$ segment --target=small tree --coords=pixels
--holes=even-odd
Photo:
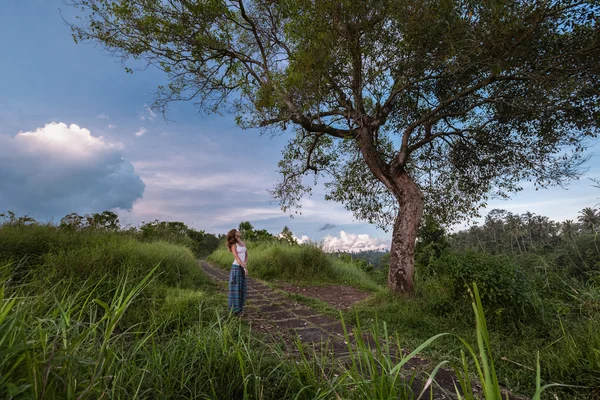
[[[260,229],[262,230],[254,230],[253,233],[253,240],[257,241],[258,242],[270,242],[275,240],[275,237],[271,234],[265,229]]]
[[[6,213],[1,213],[0,218],[4,219],[4,224],[13,225],[25,225],[36,224],[37,222],[35,219],[26,215],[19,217],[15,213],[11,211],[7,211]]]
[[[248,221],[245,221],[240,223],[238,229],[241,235],[244,240],[253,240],[255,235],[254,234],[254,228],[252,224]]]
[[[62,218],[60,222],[60,228],[64,229],[73,230],[79,230],[83,228],[84,224],[84,217],[76,213],[70,213]]]
[[[561,228],[561,234],[564,239],[569,243],[573,243],[575,236],[577,232],[576,226],[573,220],[566,220],[562,223]]]
[[[288,227],[286,224],[283,229],[279,236],[281,242],[291,245],[297,244],[297,242],[292,232]]]
[[[92,40],[124,58],[140,59],[164,71],[171,82],[159,89],[155,107],[164,111],[171,101],[192,100],[205,111],[233,110],[240,126],[295,131],[279,165],[283,178],[273,191],[285,211],[296,206],[314,185],[302,176],[329,176],[327,199],[342,202],[357,218],[393,231],[388,286],[396,292],[411,292],[413,287],[415,241],[423,209],[447,223],[472,214],[492,195],[505,197],[520,189],[519,183],[526,178],[540,185],[557,184],[574,176],[587,138],[596,136],[600,117],[600,32],[598,25],[600,6],[597,1],[561,0],[434,0],[221,0],[199,1],[177,0],[67,0],[84,14],[80,24],[72,26],[75,40]]]
[[[165,238],[174,237],[180,237],[189,236],[190,230],[185,223],[177,221],[160,221],[156,218],[154,221],[142,223],[142,224],[139,228],[143,239]],[[202,236],[203,232],[204,231],[195,233]]]
[[[111,230],[115,231],[120,229],[120,222],[117,214],[113,212],[109,211],[104,211],[101,213],[97,213],[89,214],[85,215],[86,224],[88,228],[95,229]]]

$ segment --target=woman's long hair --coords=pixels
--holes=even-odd
[[[233,245],[237,244],[237,240],[236,236],[237,230],[235,229],[233,229],[228,232],[226,237],[227,243],[228,248],[230,252],[232,251],[231,249]]]

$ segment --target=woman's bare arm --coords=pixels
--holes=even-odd
[[[245,271],[245,275],[248,276],[248,271],[247,267],[248,259],[248,252],[246,249],[245,254],[245,262],[243,266]]]

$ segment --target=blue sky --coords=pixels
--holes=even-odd
[[[114,208],[124,221],[133,224],[158,219],[183,221],[194,228],[222,234],[247,219],[257,228],[277,233],[287,224],[297,237],[304,236],[333,243],[344,249],[372,248],[389,243],[389,234],[367,224],[358,223],[341,205],[324,201],[323,191],[317,189],[312,197],[304,202],[303,214],[292,219],[280,210],[267,193],[277,179],[277,163],[287,139],[285,135],[273,137],[261,136],[258,131],[239,129],[230,115],[203,115],[190,104],[173,104],[168,115],[169,122],[148,110],[157,86],[164,82],[164,74],[152,69],[132,74],[125,73],[119,60],[90,44],[75,44],[60,15],[71,21],[74,12],[59,0],[3,0],[0,11],[0,211],[10,209],[42,219],[58,219],[68,212],[88,213]],[[588,178],[600,178],[600,159],[593,153],[598,149],[591,144],[588,172],[584,178],[569,185],[567,190],[560,188],[536,191],[530,186],[509,201],[491,201],[487,209],[502,208],[515,213],[530,211],[556,220],[575,219],[579,210],[600,202],[600,189],[593,188]],[[320,231],[327,224],[336,226]]]

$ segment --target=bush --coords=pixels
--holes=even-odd
[[[208,281],[197,264],[195,257],[189,248],[162,241],[144,243],[127,233],[88,229],[80,231],[59,229],[50,225],[5,225],[0,227],[0,244],[2,251],[0,261],[10,265],[10,282],[12,286],[23,285],[31,294],[51,288],[56,298],[68,297],[73,291],[79,291],[81,287],[92,285],[99,300],[109,303],[116,294],[116,287],[123,286],[126,291],[130,290],[157,265],[154,278],[139,295],[138,299],[121,321],[123,329],[138,324],[149,326],[150,317],[168,311],[168,298],[173,289],[204,289],[214,293],[213,284]],[[180,319],[192,323],[191,318]],[[213,295],[211,303],[218,301]]]
[[[450,277],[444,276],[440,276],[433,279],[420,280],[417,289],[417,293],[425,299],[425,305],[432,313],[434,315],[442,317],[448,317],[457,310],[457,306],[456,295],[453,281]],[[465,306],[462,301],[459,306]]]
[[[513,258],[505,255],[492,255],[471,250],[462,252],[450,251],[444,252],[439,259],[435,259],[430,265],[431,271],[444,277],[452,289],[454,298],[466,297],[466,288],[476,283],[479,288],[483,304],[497,313],[508,313],[512,317],[525,317],[530,309],[531,302],[527,295],[531,288],[530,282]]]
[[[596,235],[586,234],[577,237],[561,248],[556,257],[556,265],[568,271],[570,276],[574,276],[583,281],[585,281],[600,274],[600,244]]]
[[[212,234],[202,231],[198,231],[188,227],[183,222],[168,222],[155,220],[151,222],[145,223],[139,228],[139,236],[141,240],[149,242],[160,241],[167,241],[171,243],[183,245],[191,249],[197,257],[204,257],[208,255],[218,247],[219,243],[219,238]]]

